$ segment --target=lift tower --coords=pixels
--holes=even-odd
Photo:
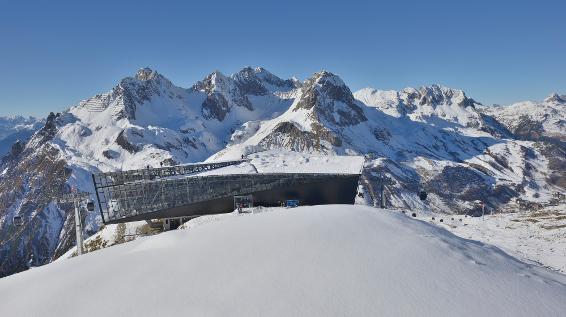
[[[90,212],[94,209],[94,205],[92,205],[88,201],[90,197],[90,193],[86,192],[78,192],[77,190],[73,190],[71,193],[67,193],[58,195],[52,198],[60,203],[73,203],[74,207],[75,227],[76,235],[77,255],[82,255],[83,251],[84,251],[82,229],[82,222],[80,216],[80,208],[81,202],[87,201],[87,208]]]

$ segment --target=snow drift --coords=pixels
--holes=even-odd
[[[516,260],[495,247],[457,237],[440,228],[391,212],[385,212],[367,207],[334,205],[275,210],[252,215],[229,215],[208,223],[135,241],[68,260],[57,262],[0,280],[0,304],[5,316],[150,316],[163,315],[216,316],[377,316],[381,315],[458,316],[556,316],[566,311],[566,277]]]

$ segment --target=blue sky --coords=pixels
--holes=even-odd
[[[471,97],[486,104],[542,99],[554,91],[566,94],[566,22],[564,1],[377,1],[199,1],[195,3],[188,1],[0,1],[0,115],[22,114],[44,115],[51,111],[61,111],[83,99],[112,88],[121,78],[134,74],[138,68],[148,66],[157,70],[179,86],[188,87],[215,69],[230,74],[246,66],[261,66],[284,78],[295,76],[303,80],[322,68],[340,75],[352,90],[368,87],[393,89],[437,83],[464,90]]]

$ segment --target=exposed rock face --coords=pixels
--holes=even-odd
[[[470,201],[479,200],[485,200],[485,197],[481,194],[489,189],[489,183],[486,181],[485,176],[474,169],[461,166],[448,166],[443,168],[441,173],[429,180],[427,186],[440,196],[446,198],[451,198],[456,195],[460,195],[465,196],[466,200]]]
[[[549,183],[554,185],[566,192],[566,147],[563,143],[551,142],[541,142],[537,144],[537,146],[542,154],[548,161],[548,167],[550,171],[547,180]]]
[[[498,138],[512,138],[513,134],[507,127],[498,121],[492,116],[483,113],[479,113],[481,118],[484,123],[478,127],[480,130],[488,133]]]
[[[114,151],[108,150],[104,150],[103,153],[104,156],[109,159],[113,159],[119,157],[119,153],[118,153]]]
[[[221,94],[215,93],[211,93],[213,94],[208,95],[202,105],[202,112],[203,116],[207,119],[216,119],[219,121],[223,121],[230,109],[227,100]]]
[[[59,113],[55,115],[52,111],[48,116],[45,123],[44,127],[40,129],[37,133],[36,138],[40,138],[36,141],[41,144],[53,139],[57,130],[56,124],[56,120],[60,115]]]
[[[391,134],[388,129],[382,128],[374,128],[373,130],[373,134],[375,138],[379,141],[386,143],[391,139]]]
[[[117,87],[112,90],[111,94],[114,99],[118,99],[118,108],[122,108],[116,114],[119,119],[123,119],[136,120],[136,115],[137,105],[140,105],[147,101],[150,101],[153,96],[162,96],[166,90],[172,87],[171,82],[156,72],[147,68],[139,70],[133,78],[124,78]]]
[[[17,159],[24,150],[25,148],[25,144],[19,140],[17,140],[12,146],[11,150],[6,156],[2,157],[1,161],[3,164],[8,162],[11,161],[17,160]]]
[[[202,104],[202,114],[207,118],[222,121],[233,107],[243,107],[253,112],[254,107],[250,99],[255,96],[269,96],[275,93],[287,93],[298,87],[298,84],[290,80],[283,80],[262,68],[255,68],[247,67],[232,76],[228,77],[217,71],[210,74],[204,79],[196,83],[192,88],[193,91],[205,93],[206,97]]]
[[[51,204],[50,194],[58,192],[69,192],[69,187],[65,184],[71,173],[67,166],[65,161],[61,159],[60,152],[47,141],[56,128],[49,122],[42,132],[38,132],[29,143],[35,146],[24,148],[20,145],[15,145],[19,154],[13,153],[2,163],[2,167],[6,172],[0,179],[0,277],[26,269],[31,265],[35,266],[47,263],[56,258],[74,244],[74,239],[72,219],[72,206]],[[11,221],[16,214],[24,218],[24,225],[16,228]]]
[[[240,92],[244,94],[259,95],[264,95],[268,93],[268,90],[265,88],[253,69],[249,67],[247,67],[242,70],[236,74],[234,76],[235,81],[238,88]],[[283,84],[282,82],[278,84]]]
[[[312,152],[316,151],[326,153],[331,150],[332,146],[340,146],[342,142],[341,139],[325,128],[319,125],[315,125],[311,131],[304,131],[291,122],[280,122],[275,128],[272,133],[263,139],[259,144],[261,148],[268,149],[286,149],[299,152]]]
[[[18,140],[13,145],[10,153],[11,157],[17,158],[23,151],[25,147],[25,146],[22,142]]]
[[[406,95],[406,100],[408,104],[428,105],[433,107],[444,104],[449,105],[454,104],[458,106],[466,108],[469,107],[474,107],[477,103],[472,99],[467,97],[463,91],[448,88],[437,85],[433,85],[429,87],[421,87],[418,91],[411,90],[407,90]]]
[[[240,92],[241,93],[247,95],[267,95],[270,91],[266,86],[276,87],[277,90],[286,91],[296,88],[296,86],[294,82],[290,80],[283,80],[260,67],[254,69],[250,67],[246,67],[232,76]]]
[[[530,140],[540,140],[543,136],[544,129],[542,123],[531,119],[528,115],[522,115],[517,123],[513,129],[513,133],[517,136],[523,139]]]
[[[126,130],[122,130],[117,137],[115,142],[121,147],[127,151],[131,153],[135,153],[139,151],[141,149],[135,145],[129,142],[126,135]]]
[[[334,126],[342,127],[355,125],[359,123],[367,120],[360,105],[358,105],[350,90],[343,82],[340,78],[329,72],[323,71],[315,74],[313,77],[306,81],[302,89],[302,93],[299,100],[296,104],[294,109],[295,111],[300,109],[313,110],[312,114],[319,120],[324,120]]]
[[[199,82],[193,86],[193,90],[204,92],[207,96],[202,105],[202,113],[207,118],[213,118],[219,121],[223,121],[232,106],[243,107],[253,111],[252,106],[246,94],[240,88],[240,87],[249,89],[251,93],[268,93],[261,84],[254,80],[246,77],[242,77],[243,82],[235,81],[231,78],[225,76],[219,72],[214,72],[206,77],[203,81]]]

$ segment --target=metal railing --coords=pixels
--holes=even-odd
[[[206,163],[191,164],[165,167],[140,169],[127,171],[110,172],[97,174],[93,175],[94,182],[96,187],[104,187],[122,185],[134,182],[149,181],[177,176],[189,175],[219,168],[240,164],[250,160],[232,160],[234,161],[229,161]]]

